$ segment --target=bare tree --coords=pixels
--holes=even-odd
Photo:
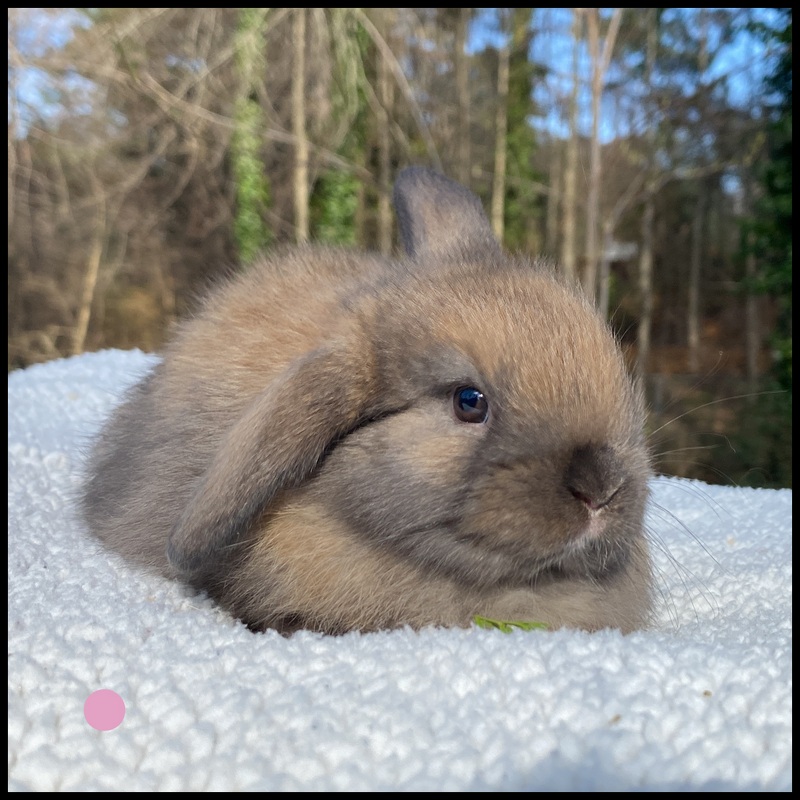
[[[655,207],[655,192],[648,189],[644,203],[641,224],[641,233],[639,263],[639,297],[640,301],[639,318],[637,333],[637,362],[638,372],[643,376],[647,374],[649,366],[653,317],[653,279]]]
[[[706,189],[702,181],[699,185],[692,223],[689,274],[687,305],[687,365],[689,373],[696,373],[700,367],[700,358],[699,354],[700,346],[700,283],[706,208],[707,204]]]
[[[491,210],[491,221],[493,230],[498,240],[502,242],[504,231],[504,206],[506,179],[508,100],[510,68],[510,35],[506,39],[498,54],[497,81],[497,103],[495,121],[494,173],[492,187]]]
[[[549,165],[549,188],[547,199],[545,233],[545,249],[548,254],[555,255],[558,249],[558,235],[559,211],[561,200],[561,183],[563,171],[563,159],[564,149],[560,141],[552,141],[551,146],[554,150]]]
[[[294,200],[296,239],[299,243],[307,241],[309,234],[309,180],[308,176],[309,164],[309,150],[306,126],[305,94],[306,90],[306,67],[305,63],[306,45],[306,8],[297,8],[293,17],[292,39],[293,45],[292,101],[292,131],[295,141],[294,184]]]
[[[759,364],[759,356],[762,346],[761,327],[759,309],[759,299],[752,288],[748,288],[745,301],[746,372],[747,378],[748,392],[754,397],[757,390],[760,373]],[[745,274],[748,285],[752,284],[757,276],[757,260],[752,245],[754,237],[750,233],[749,242],[750,246],[745,261]]]
[[[81,353],[85,348],[85,343],[104,250],[107,238],[107,231],[106,206],[102,190],[95,179],[95,191],[97,198],[96,219],[94,227],[94,233],[87,253],[85,269],[80,292],[75,324],[72,339],[72,354],[76,355]]]
[[[637,333],[637,369],[641,376],[646,376],[649,364],[652,325],[653,303],[653,283],[655,196],[656,192],[655,157],[656,120],[652,118],[648,120],[645,137],[645,162],[646,180],[641,225],[641,238],[640,242],[638,286],[639,294],[639,319]],[[653,87],[653,78],[658,46],[658,9],[650,8],[647,13],[644,89],[649,92]]]
[[[644,173],[640,172],[635,178],[629,179],[626,189],[619,197],[611,210],[605,216],[602,226],[602,253],[599,265],[599,282],[598,309],[603,317],[607,317],[609,309],[610,275],[610,265],[614,240],[614,234],[621,218],[639,196]]]
[[[471,167],[470,138],[471,134],[470,123],[469,58],[466,51],[467,37],[472,8],[459,8],[457,12],[454,46],[454,65],[456,81],[457,102],[456,106],[458,117],[457,127],[458,137],[457,179],[465,186],[470,185]]]
[[[573,280],[577,273],[576,251],[577,235],[576,215],[577,203],[577,181],[579,146],[578,111],[578,98],[580,81],[579,68],[579,49],[582,30],[584,8],[573,8],[572,31],[573,45],[571,78],[572,84],[568,108],[568,117],[569,137],[566,144],[566,153],[564,161],[562,228],[561,239],[561,266],[567,278]]]
[[[689,277],[687,295],[687,365],[689,373],[696,373],[700,366],[700,286],[707,193],[703,180],[698,182],[698,188],[692,224]],[[705,84],[705,76],[709,63],[708,36],[709,19],[705,9],[700,8],[699,12],[700,16],[700,44],[697,63],[700,80],[700,91],[703,91]]]
[[[590,9],[587,13],[588,42],[592,66],[592,127],[590,145],[590,172],[587,202],[586,231],[586,261],[583,282],[584,289],[591,298],[595,296],[597,280],[599,208],[601,175],[602,171],[599,132],[600,106],[605,76],[611,57],[621,19],[622,8],[614,8],[601,52],[600,48],[599,19],[599,9]]]

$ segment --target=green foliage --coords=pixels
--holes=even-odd
[[[791,487],[792,481],[792,130],[792,15],[791,9],[780,9],[782,26],[772,30],[761,26],[759,33],[779,47],[781,54],[765,88],[770,94],[770,125],[768,131],[768,157],[759,177],[761,192],[752,218],[745,223],[745,241],[758,260],[759,272],[754,289],[772,297],[777,304],[777,320],[770,337],[773,369],[765,388],[775,392],[758,397],[751,416],[750,435],[742,434],[741,444],[750,462],[760,465],[762,474],[757,476],[762,485]]]
[[[536,110],[532,97],[534,82],[541,76],[541,69],[528,57],[532,39],[531,20],[532,8],[516,8],[510,10],[510,26],[511,46],[509,64],[508,122],[507,145],[507,184],[505,202],[505,244],[512,250],[525,250],[533,252],[539,249],[540,242],[533,240],[539,227],[532,222],[541,211],[541,199],[534,188],[534,184],[543,180],[533,166],[537,143],[536,134],[531,124],[531,118]]]
[[[742,474],[732,474],[737,484],[762,488],[792,488],[792,396],[790,390],[777,389],[760,395],[753,399],[748,409],[748,424],[742,427],[732,438],[733,452],[740,465],[748,465]],[[729,468],[723,462],[722,469]]]
[[[366,95],[367,79],[365,67],[370,51],[370,40],[365,30],[346,9],[329,9],[334,49],[335,62],[331,98],[333,109],[332,117],[338,127],[347,127],[347,133],[336,154],[352,163],[365,163],[370,115]],[[316,180],[310,199],[312,238],[323,243],[352,246],[359,244],[356,220],[359,202],[360,181],[353,173],[327,169]]]
[[[357,212],[359,183],[355,176],[347,173],[330,171],[323,174],[316,183],[311,199],[311,218],[315,240],[329,244],[356,245],[355,217]]]
[[[771,122],[769,130],[769,156],[761,175],[762,194],[757,204],[754,219],[750,222],[753,247],[761,267],[758,289],[774,297],[778,304],[778,320],[771,338],[774,361],[773,373],[778,386],[791,394],[792,384],[792,48],[792,13],[790,9],[782,9],[783,27],[771,33],[781,48],[781,55],[766,87],[774,99],[771,109]]]
[[[257,252],[267,246],[271,240],[271,233],[264,220],[264,215],[269,205],[270,193],[264,165],[260,157],[261,140],[259,134],[263,127],[263,114],[257,102],[246,99],[238,104],[235,116],[236,127],[232,142],[231,153],[236,190],[236,209],[234,223],[234,232],[240,255],[245,263],[250,262]]]
[[[242,262],[249,263],[260,250],[268,246],[272,238],[270,230],[266,224],[265,217],[270,201],[270,193],[266,170],[261,155],[262,141],[260,135],[265,126],[265,119],[260,104],[249,92],[265,63],[261,33],[264,23],[264,9],[241,9],[237,34],[236,65],[242,80],[243,91],[236,104],[234,114],[235,129],[231,144],[231,157],[236,190],[236,207],[234,221],[234,234]]]
[[[780,49],[780,56],[765,86],[770,98],[767,157],[758,177],[760,192],[751,218],[744,222],[745,253],[756,256],[759,272],[747,288],[770,296],[776,304],[777,318],[770,336],[772,368],[764,387],[768,393],[755,399],[750,416],[750,423],[736,440],[743,457],[760,468],[754,485],[792,486],[792,134],[792,11],[783,8],[780,15],[781,25],[773,29],[760,25],[752,29]]]
[[[364,138],[363,127],[368,116],[365,90],[367,82],[364,65],[369,49],[369,37],[349,9],[326,9],[332,45],[333,69],[330,98],[332,105],[331,120],[335,141],[342,141],[341,151],[349,157]],[[347,131],[343,137],[341,131]]]

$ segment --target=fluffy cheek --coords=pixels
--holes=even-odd
[[[475,481],[474,489],[464,510],[463,526],[481,539],[488,547],[514,554],[516,558],[547,558],[561,554],[571,541],[578,541],[586,533],[589,520],[587,512],[555,478],[552,471],[528,463],[518,463],[512,465],[489,468],[484,476]]]
[[[450,522],[458,514],[465,488],[461,483],[465,463],[471,461],[483,435],[483,426],[460,423],[449,415],[446,405],[431,401],[429,405],[400,412],[365,426],[341,441],[329,456],[315,482],[314,493],[333,514],[363,535],[399,544],[403,538]]]

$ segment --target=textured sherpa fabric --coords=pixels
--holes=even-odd
[[[655,479],[648,521],[657,569],[658,613],[654,629],[624,637],[612,630],[599,633],[433,629],[344,636],[253,634],[206,599],[164,579],[139,572],[93,542],[73,509],[88,443],[129,385],[156,363],[152,355],[107,351],[16,371],[8,377],[9,425],[9,789],[16,791],[228,791],[791,790],[792,717],[791,702],[791,492],[726,488],[678,479]],[[84,700],[97,689],[112,689],[122,697],[128,712],[119,727],[102,733],[84,719]]]

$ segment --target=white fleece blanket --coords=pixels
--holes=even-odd
[[[655,479],[648,523],[654,544],[660,602],[655,628],[638,634],[436,629],[344,636],[253,634],[201,597],[176,584],[138,572],[92,542],[73,510],[87,444],[126,387],[153,365],[154,356],[108,351],[37,366],[9,375],[9,789],[17,791],[202,791],[755,790],[792,790],[791,629],[791,492],[725,488],[677,479]],[[97,689],[112,689],[122,697],[128,713],[115,730],[97,731],[84,719],[84,701]]]

